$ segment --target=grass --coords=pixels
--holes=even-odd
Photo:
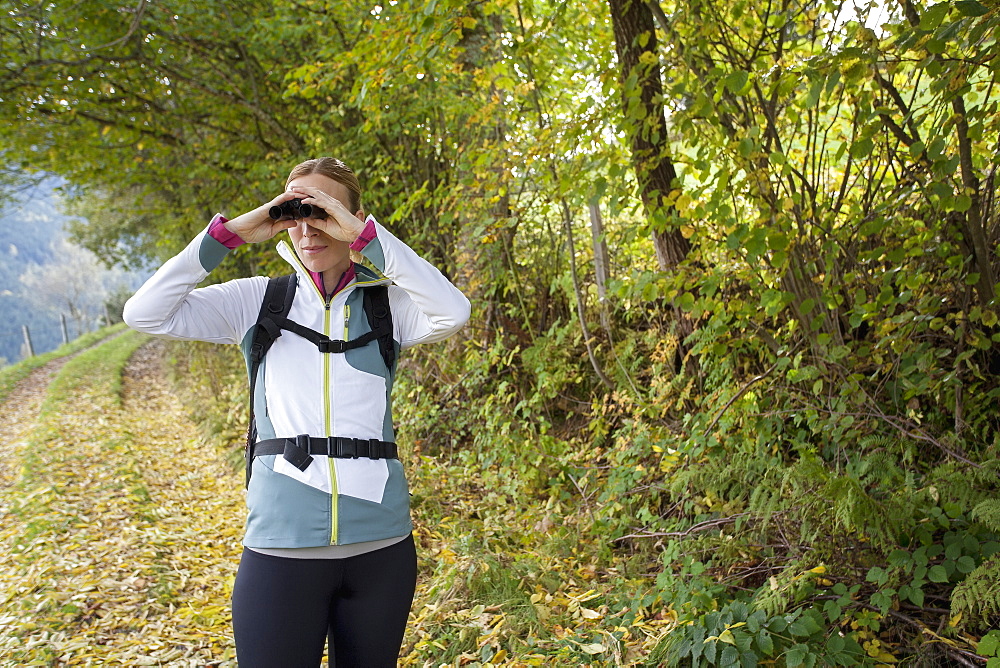
[[[15,364],[0,369],[0,404],[4,401],[15,386],[35,370],[53,360],[68,356],[90,347],[108,337],[123,331],[127,328],[123,323],[114,325],[84,334],[76,339],[52,351],[25,359]]]

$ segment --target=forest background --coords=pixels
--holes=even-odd
[[[553,655],[580,662],[659,665],[978,665],[999,655],[1000,585],[998,241],[1000,15],[994,2],[685,1],[387,0],[385,4],[316,0],[286,2],[169,0],[128,4],[93,0],[85,3],[4,2],[0,25],[3,179],[8,190],[28,173],[57,174],[70,185],[78,242],[123,268],[174,255],[219,211],[232,216],[274,197],[292,164],[316,155],[341,156],[360,173],[367,209],[446,272],[474,302],[474,317],[461,336],[405,359],[395,406],[411,468],[433,460],[452,475],[433,492],[415,485],[415,514],[432,528],[462,536],[422,574],[440,581],[440,614],[422,620],[422,651],[435,660]],[[242,428],[244,376],[232,351],[188,346],[174,349],[180,375],[209,434],[235,448]],[[269,248],[239,248],[209,280],[283,271]],[[454,624],[455,600],[518,619],[491,636]],[[568,580],[589,590],[567,602]]]

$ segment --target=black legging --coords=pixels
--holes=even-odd
[[[376,668],[395,667],[414,593],[417,573],[415,545],[411,536],[400,542],[376,551],[344,559],[296,559],[264,555],[245,548],[234,584],[232,608],[238,663],[241,668],[317,668],[321,663],[325,639],[329,636],[330,666]]]

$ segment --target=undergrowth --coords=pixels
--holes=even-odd
[[[677,340],[665,329],[639,329],[616,344],[621,382],[616,392],[598,391],[550,365],[586,365],[565,351],[579,344],[561,324],[523,350],[503,342],[448,341],[405,354],[393,400],[398,438],[409,477],[420,557],[420,580],[404,648],[403,665],[825,666],[886,665],[936,666],[993,658],[994,629],[1000,624],[1000,525],[997,502],[1000,441],[985,428],[994,390],[966,402],[967,414],[980,431],[960,443],[932,425],[937,420],[924,393],[921,416],[900,414],[862,377],[843,378],[841,387],[816,382],[832,371],[804,360],[771,363],[773,376],[735,367],[727,353],[736,343],[687,349],[700,360],[696,379],[676,369]],[[245,374],[238,354],[187,344],[175,353],[180,383],[192,388],[192,406],[205,428],[240,453],[245,425]],[[184,383],[192,371],[206,383]],[[706,325],[701,337],[721,336]],[[737,381],[756,373],[766,381]]]

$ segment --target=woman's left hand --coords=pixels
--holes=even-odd
[[[290,187],[289,191],[296,194],[303,202],[322,209],[327,213],[326,219],[307,219],[310,225],[322,231],[335,239],[350,243],[354,242],[365,228],[364,213],[360,211],[354,214],[339,200],[317,188],[312,186],[296,186]]]

